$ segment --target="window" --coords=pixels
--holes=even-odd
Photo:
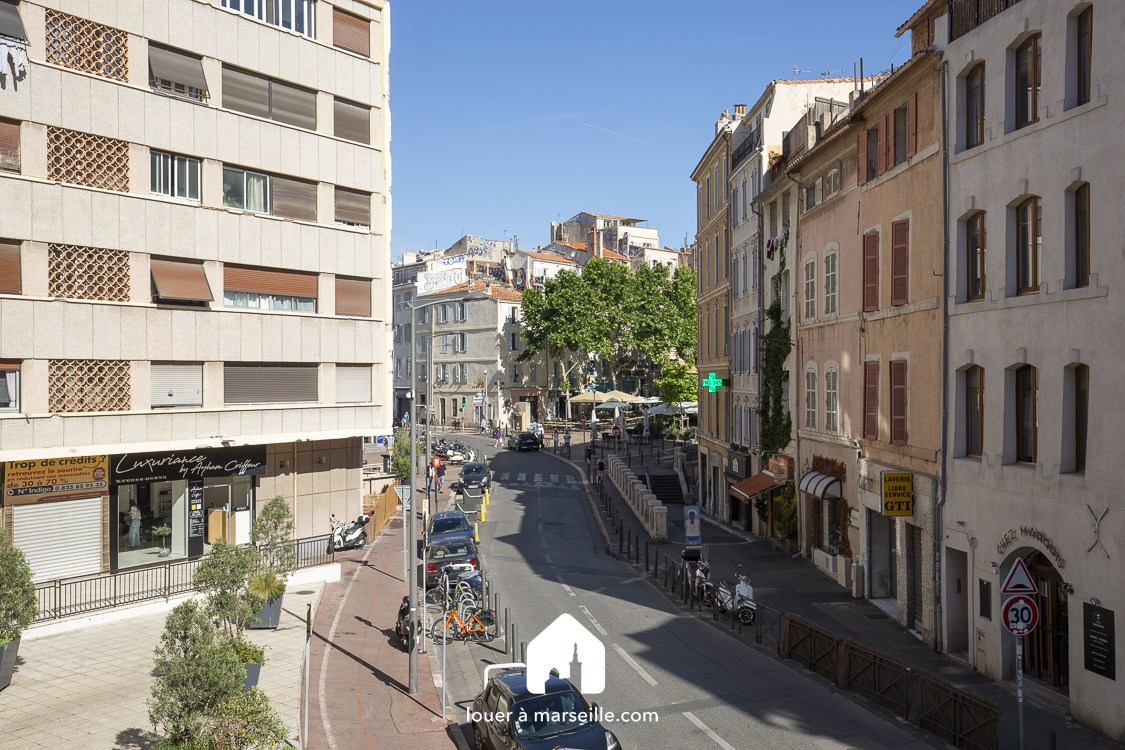
[[[805,209],[806,211],[810,210],[817,205],[816,190],[815,183],[805,188]]]
[[[966,224],[967,234],[967,295],[970,300],[982,299],[985,293],[986,283],[986,239],[985,212],[981,211],[973,215]]]
[[[129,192],[129,145],[122,140],[92,135],[62,128],[48,127],[48,178],[57,181],[120,192]]]
[[[333,7],[333,45],[364,56],[370,56],[370,22],[366,19]]]
[[[152,363],[150,373],[150,408],[202,407],[203,369],[202,364],[164,364]]]
[[[530,364],[529,369],[529,377],[531,382],[537,382],[537,364]]]
[[[707,177],[705,181],[705,193],[706,197],[705,208],[705,215],[708,220],[710,218],[711,210],[711,184],[710,177]]]
[[[273,176],[270,178],[271,202],[270,213],[275,216],[312,222],[317,221],[317,184],[293,179],[287,177]]]
[[[1090,260],[1089,213],[1090,187],[1088,183],[1084,183],[1075,191],[1074,200],[1075,251],[1075,270],[1076,286],[1081,287],[1089,285]]]
[[[464,383],[468,383],[467,374],[467,364],[459,364],[460,374],[460,382]],[[459,367],[456,364],[455,367]]]
[[[207,96],[208,88],[200,58],[187,53],[160,46],[150,42],[148,47],[149,67],[149,84],[153,88],[187,98],[201,100]]]
[[[1016,51],[1015,97],[1016,101],[1016,127],[1018,128],[1038,121],[1038,116],[1041,76],[1041,35],[1036,34],[1019,46]]]
[[[455,334],[455,351],[463,353],[463,352],[467,351],[467,339],[465,333],[458,334]]]
[[[511,371],[511,382],[516,383],[522,382],[522,363],[513,363]]]
[[[826,253],[824,261],[824,267],[825,315],[836,315],[838,311],[837,278],[837,262],[838,254],[834,250]]]
[[[338,276],[335,279],[335,315],[343,315],[367,317],[371,317],[371,281],[364,279],[350,279]]]
[[[0,240],[0,293],[7,294],[22,294],[21,266],[21,243],[11,240]]]
[[[1017,369],[1015,374],[1016,388],[1016,461],[1035,463],[1037,443],[1037,415],[1038,395],[1036,367],[1026,365]]]
[[[160,304],[189,304],[204,307],[214,299],[202,263],[185,260],[171,260],[150,258],[150,271],[153,289],[153,302]]]
[[[1086,467],[1088,418],[1089,367],[1085,365],[1079,365],[1074,368],[1074,425],[1075,429],[1074,440],[1075,451],[1074,464],[1075,471],[1084,471]]]
[[[899,360],[890,362],[891,394],[891,444],[902,445],[907,444],[907,362]]]
[[[456,321],[466,321],[466,304],[463,302],[454,303],[454,312]]]
[[[18,0],[4,0],[0,5],[0,34],[20,42],[28,41],[28,35],[20,16],[18,9]]]
[[[805,377],[805,429],[815,431],[817,427],[817,375],[815,370],[806,370]]]
[[[838,371],[835,369],[827,369],[825,377],[825,402],[826,408],[825,427],[825,431],[831,434],[838,433]]]
[[[119,360],[49,360],[48,378],[49,390],[49,410],[53,413],[103,412],[112,411],[130,411],[131,400],[130,362]]]
[[[318,402],[318,367],[314,365],[292,365],[226,364],[224,368],[224,404]]]
[[[43,54],[47,62],[102,77],[123,81],[128,81],[128,34],[124,31],[50,9],[45,9],[45,41]],[[6,65],[7,53],[3,59]]]
[[[311,38],[315,38],[315,0],[221,0],[222,7],[229,8],[270,24],[291,30]]]
[[[441,344],[441,352],[444,354],[448,353],[448,334],[442,334],[440,338]]]
[[[1041,199],[1034,197],[1026,200],[1017,209],[1016,265],[1017,269],[1017,291],[1020,294],[1039,291],[1039,274],[1042,238],[1041,229]]]
[[[985,67],[983,63],[973,68],[966,78],[966,125],[965,140],[967,148],[974,147],[984,142],[985,105],[985,81],[984,77]]]
[[[978,579],[979,587],[979,606],[978,610],[979,616],[983,619],[988,620],[992,620],[992,607],[991,582],[982,579]]]
[[[18,412],[20,408],[20,361],[14,361],[0,360],[0,412]]]
[[[891,288],[891,305],[900,305],[907,304],[909,300],[909,220],[903,220],[892,223],[892,243],[891,266],[892,273]]]
[[[865,439],[878,440],[878,409],[879,387],[879,362],[866,362],[864,369],[864,412],[863,435]]]
[[[200,184],[201,162],[194,158],[157,151],[150,151],[150,189],[151,193],[200,201]]]
[[[346,189],[339,186],[334,186],[334,197],[335,221],[338,224],[368,228],[371,224],[371,194],[366,192]]]
[[[883,155],[883,142],[880,136],[880,125],[867,130],[866,151],[865,182],[873,179],[883,172],[879,167],[884,157]]]
[[[50,244],[48,248],[48,295],[55,298],[84,299],[123,302],[130,301],[130,271],[129,254],[125,251],[70,245]]]
[[[316,92],[236,68],[223,66],[222,104],[224,108],[310,130],[316,130]]]
[[[974,365],[968,368],[965,373],[966,439],[966,455],[977,456],[982,455],[983,436],[984,386],[984,370],[979,366]]]
[[[369,106],[352,102],[336,97],[334,97],[334,135],[337,137],[365,144],[370,144],[371,138],[371,110]]]
[[[228,265],[224,265],[224,306],[241,307],[255,309],[315,312],[317,297],[317,275]]]
[[[879,238],[877,231],[864,235],[863,242],[863,282],[864,286],[863,305],[863,311],[874,311],[879,309]]]
[[[0,119],[0,170],[19,173],[21,168],[20,143],[20,123],[13,120]]]
[[[831,169],[825,180],[825,198],[831,197],[839,192],[841,185],[841,175],[839,169]]]
[[[810,259],[805,262],[804,267],[805,278],[804,291],[805,296],[804,305],[804,316],[806,320],[812,320],[816,317],[815,282],[815,273],[816,263],[815,259]]]
[[[442,323],[448,322],[449,318],[449,306],[443,303],[435,306],[437,322]]]
[[[724,302],[723,340],[723,354],[725,355],[729,354],[729,343],[730,337],[729,333],[730,329],[730,323],[729,308]]]
[[[372,369],[370,365],[352,365],[348,366],[338,365],[336,369],[336,403],[368,403],[372,401]]]
[[[1077,19],[1077,59],[1076,63],[1077,81],[1077,103],[1080,105],[1090,102],[1091,80],[1091,51],[1092,29],[1092,5],[1080,13]]]
[[[270,213],[270,179],[268,175],[236,168],[224,167],[223,172],[223,184],[224,206],[259,213]]]
[[[758,370],[758,353],[759,349],[758,344],[758,329],[755,325],[752,330],[750,343],[752,348],[752,369],[755,374]]]
[[[738,200],[738,189],[737,187],[732,190],[732,198],[731,202],[732,206],[731,217],[731,223],[732,227],[738,227],[738,217],[739,215],[737,210]]]
[[[712,355],[711,325],[711,320],[710,309],[708,308],[706,312],[706,336],[705,338],[707,346],[707,355],[710,359]]]
[[[509,333],[509,347],[510,351],[516,351],[520,350],[520,336],[519,332],[514,331]]]
[[[739,264],[739,260],[737,254],[732,261],[733,268],[732,271],[732,279],[731,286],[732,292],[732,297],[736,299],[739,297],[739,284],[738,286],[739,276],[738,272]]]
[[[856,184],[862,186],[868,181],[868,163],[869,137],[867,131],[862,131],[857,134],[857,167],[856,172],[857,180]]]
[[[906,105],[896,109],[892,114],[892,118],[894,135],[893,150],[892,155],[893,159],[888,165],[888,170],[892,165],[904,163],[907,159],[907,127],[908,123],[907,110]]]

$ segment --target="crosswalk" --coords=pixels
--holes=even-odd
[[[544,480],[544,474],[535,472],[529,482],[527,473],[516,473],[513,481],[511,472],[504,472],[495,474],[495,481],[511,484],[516,486],[533,487],[557,487],[571,489],[580,489],[581,478],[568,474],[564,475],[550,474]]]

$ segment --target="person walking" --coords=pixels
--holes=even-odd
[[[603,482],[604,478],[605,462],[603,457],[599,457],[597,465],[599,484]]]
[[[434,497],[440,497],[446,474],[446,467],[443,462],[437,469],[436,480],[437,478],[437,490]]]
[[[129,545],[130,549],[135,549],[141,547],[140,536],[142,515],[138,507],[134,501],[131,505],[129,513],[130,520],[129,531]]]
[[[558,455],[559,441],[559,433],[556,429],[553,434],[553,442],[554,452]]]
[[[569,458],[571,457],[571,435],[568,428],[564,435],[564,447],[566,456]],[[556,453],[557,451],[557,432],[556,434]]]
[[[501,447],[501,430],[498,426],[495,431],[495,447]]]
[[[427,465],[426,470],[426,490],[427,496],[431,490],[433,482],[434,476],[434,471],[433,466]]]

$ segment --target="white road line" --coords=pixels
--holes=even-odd
[[[683,712],[683,715],[691,721],[695,726],[701,730],[711,739],[724,750],[735,750],[735,748],[724,740],[691,712]]]
[[[579,607],[590,621],[595,629],[603,636],[608,636],[607,632],[591,614],[585,606],[581,605]]]
[[[613,649],[647,682],[651,686],[656,686],[658,683],[645,669],[630,656],[618,644],[611,644]],[[734,750],[732,747],[730,750]]]
[[[500,480],[503,481],[508,481],[510,477],[510,473],[509,472],[505,472],[500,476]]]
[[[545,554],[544,556],[547,563],[550,564],[553,562],[550,556]]]
[[[561,576],[557,576],[559,581],[568,594],[572,597],[576,597],[576,594],[572,590],[563,580]]]
[[[542,474],[536,473],[534,476],[534,481],[538,483],[542,482],[543,476]]]
[[[552,474],[550,476],[550,482],[553,483],[557,483],[558,481],[558,475]]]
[[[574,479],[573,475],[565,475],[565,480],[567,484],[574,484]]]
[[[526,481],[526,473],[519,473],[517,476],[517,481],[522,482]]]

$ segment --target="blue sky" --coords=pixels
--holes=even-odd
[[[895,30],[923,1],[868,0],[847,4],[825,0],[790,0],[786,2],[684,2],[607,0],[598,2],[391,0],[390,104],[392,116],[393,204],[392,255],[397,259],[403,250],[449,246],[465,233],[500,239],[518,234],[523,250],[547,241],[550,222],[585,210],[647,219],[660,230],[661,244],[677,246],[694,231],[694,191],[688,176],[711,139],[718,114],[738,103],[753,104],[770,79],[793,77],[794,58],[808,79],[827,69],[848,74],[862,55],[867,74],[904,62],[909,54],[909,39],[894,39]]]

